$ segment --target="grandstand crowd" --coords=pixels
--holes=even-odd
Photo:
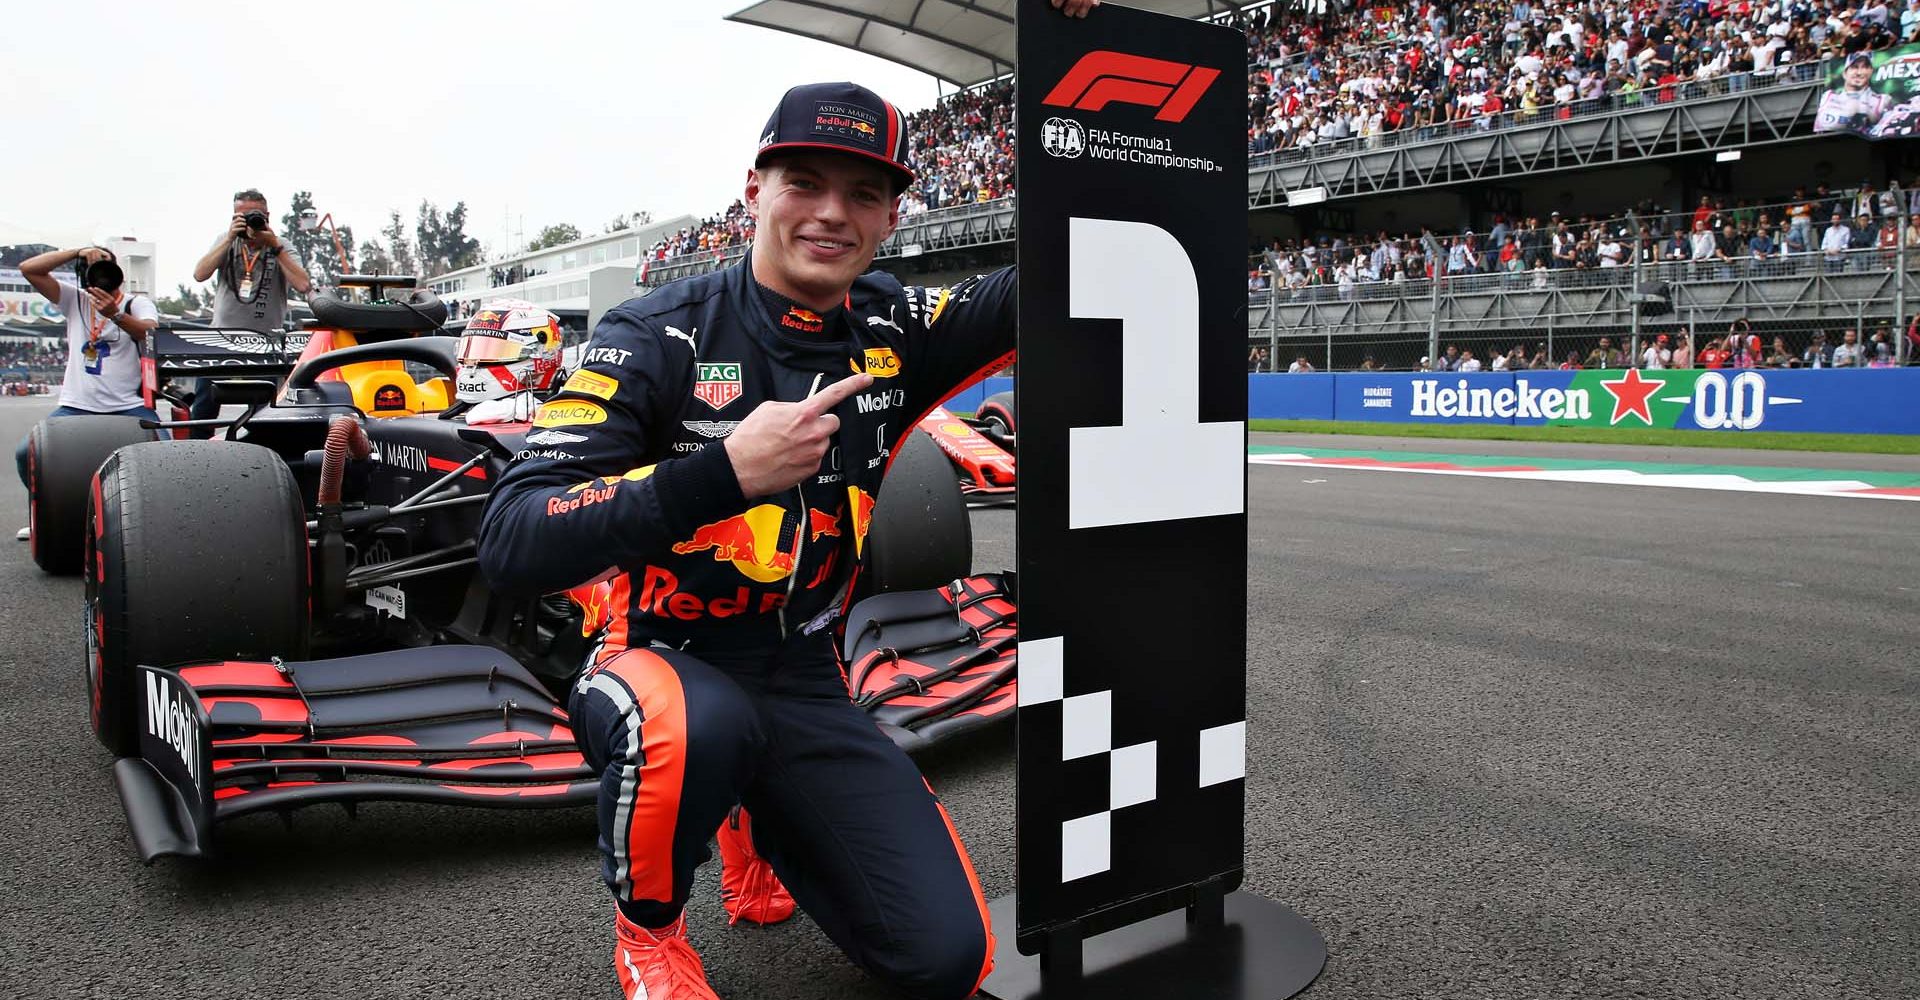
[[[1823,59],[1902,44],[1920,32],[1920,5],[1911,0],[1861,0],[1692,0],[1471,0],[1455,3],[1397,3],[1357,0],[1352,10],[1311,17],[1267,7],[1242,25],[1249,35],[1249,152],[1259,154],[1352,139],[1367,142],[1410,128],[1426,139],[1441,129],[1486,128],[1543,117],[1557,118],[1809,77]]]
[[[1488,0],[1412,4],[1357,0],[1351,8],[1312,13],[1276,5],[1237,15],[1231,22],[1248,35],[1248,150],[1257,155],[1347,141],[1377,141],[1404,130],[1426,139],[1440,132],[1573,115],[1808,77],[1824,59],[1920,40],[1920,0],[1692,0]],[[901,201],[902,216],[1007,197],[1014,193],[1012,85],[1003,81],[953,95],[908,117],[916,182]],[[646,255],[652,260],[723,251],[751,241],[754,221],[738,200],[723,211],[654,244]],[[1477,253],[1498,252],[1497,244],[1483,242]]]
[[[1598,272],[1633,264],[1637,221],[1639,262],[1653,267],[1644,277],[1708,280],[1799,271],[1813,265],[1830,271],[1889,267],[1903,242],[1906,247],[1920,249],[1920,178],[1905,190],[1896,182],[1881,192],[1866,183],[1835,192],[1823,184],[1771,202],[1703,196],[1691,211],[1676,211],[1643,202],[1631,217],[1495,216],[1484,234],[1470,229],[1439,236],[1431,232],[1321,235],[1312,239],[1278,240],[1259,250],[1249,269],[1248,289],[1253,295],[1270,291],[1293,298],[1353,297],[1370,284],[1503,273],[1524,284],[1529,275],[1541,285],[1567,277],[1550,272]]]

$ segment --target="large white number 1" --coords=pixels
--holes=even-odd
[[[1199,422],[1200,341],[1197,286],[1191,262],[1177,240],[1164,229],[1145,223],[1075,217],[1069,220],[1069,314],[1076,319],[1121,319],[1122,422],[1119,426],[1070,428],[1069,529],[1240,513],[1244,512],[1245,436],[1244,421]]]

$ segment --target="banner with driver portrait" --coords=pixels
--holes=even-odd
[[[1070,29],[1030,30],[1057,16],[1046,0],[1021,0],[1018,52],[1020,497],[1017,512],[1020,606],[1016,934],[1019,952],[1032,956],[1063,925],[1087,936],[1185,906],[1200,885],[1222,893],[1237,887],[1242,873],[1246,605],[1244,244],[1246,205],[1242,34],[1229,28],[1105,4]]]

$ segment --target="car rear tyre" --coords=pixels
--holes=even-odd
[[[1015,394],[1011,390],[988,395],[983,401],[975,414],[975,418],[994,425],[1001,436],[1010,436],[1016,432],[1015,409]]]
[[[916,429],[910,433],[889,468],[875,505],[867,543],[868,594],[941,587],[970,573],[972,561],[971,520],[951,461],[927,433]]]
[[[94,415],[41,420],[29,434],[29,519],[33,560],[47,573],[61,575],[77,574],[82,567],[88,492],[93,476],[107,457],[123,446],[154,440],[152,431],[141,428],[137,417]]]
[[[307,541],[304,509],[292,473],[277,454],[261,446],[225,441],[185,441],[136,445],[115,452],[93,481],[86,528],[87,675],[91,725],[100,742],[118,757],[135,752],[135,666],[161,666],[197,659],[306,657],[309,631]]]

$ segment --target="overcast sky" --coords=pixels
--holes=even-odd
[[[253,185],[268,195],[277,227],[293,190],[311,189],[317,206],[365,240],[398,208],[410,225],[420,200],[468,204],[468,231],[495,252],[514,230],[522,243],[549,223],[570,222],[590,234],[618,213],[647,209],[657,218],[716,213],[739,195],[760,129],[785,87],[816,80],[856,79],[909,110],[934,103],[934,78],[849,50],[722,19],[752,0],[544,0],[449,2],[108,2],[92,4],[12,3],[0,25],[0,88],[11,138],[0,161],[0,241],[71,244],[126,234],[157,243],[158,290],[169,295],[227,223],[233,191]]]

